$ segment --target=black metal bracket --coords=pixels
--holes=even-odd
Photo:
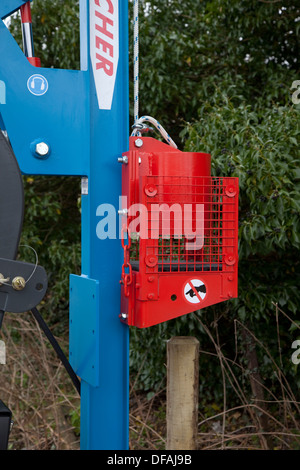
[[[48,285],[47,275],[43,267],[28,263],[0,258],[0,310],[16,313],[21,313],[30,310],[38,305],[45,295]]]
[[[28,311],[37,306],[41,301],[45,295],[48,284],[47,275],[43,267],[20,261],[15,261],[17,255],[22,229],[24,213],[24,191],[22,177],[20,169],[12,148],[7,138],[0,129],[0,164],[1,168],[0,175],[0,329],[2,323],[4,312],[7,311],[17,313]]]

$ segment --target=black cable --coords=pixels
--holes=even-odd
[[[34,317],[42,329],[62,363],[70,377],[75,387],[80,395],[81,390],[80,381],[74,371],[66,357],[55,338],[42,317],[40,313],[35,306],[31,311]]]

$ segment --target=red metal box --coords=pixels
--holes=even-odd
[[[124,250],[124,262],[122,268],[121,282],[122,286],[121,319],[127,323],[142,328],[151,326],[237,296],[238,262],[238,178],[210,176],[210,166],[211,158],[209,154],[182,152],[152,138],[140,138],[141,147],[136,147],[136,137],[131,137],[130,151],[123,155],[122,185],[123,213],[122,243]]]

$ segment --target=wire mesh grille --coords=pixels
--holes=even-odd
[[[234,251],[236,242],[237,218],[237,198],[234,198],[236,188],[233,182],[234,178],[208,177],[160,177],[148,176],[146,180],[143,203],[147,210],[146,225],[143,229],[144,237],[133,240],[131,252],[131,262],[134,270],[139,268],[139,253],[144,252],[146,258],[151,258],[156,261],[155,266],[155,272],[175,272],[208,271],[219,272],[223,270],[224,254]],[[148,265],[146,271],[153,272],[153,267]],[[141,249],[143,243],[146,250]]]

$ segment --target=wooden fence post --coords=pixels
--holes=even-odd
[[[166,450],[196,450],[197,444],[198,410],[199,376],[199,341],[193,337],[172,337],[167,344],[167,441]]]

